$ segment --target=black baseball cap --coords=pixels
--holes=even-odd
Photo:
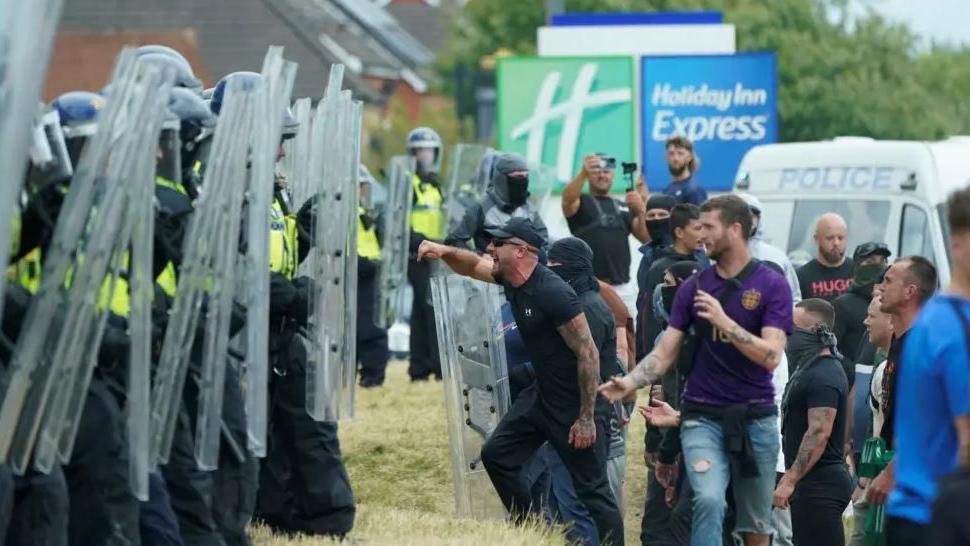
[[[858,261],[875,255],[879,255],[889,259],[892,254],[887,245],[881,242],[867,242],[857,246],[854,251],[853,256],[853,261]]]
[[[513,217],[501,228],[486,229],[486,232],[495,239],[502,240],[517,238],[538,249],[543,249],[546,245],[546,241],[534,224],[529,218],[519,217]]]

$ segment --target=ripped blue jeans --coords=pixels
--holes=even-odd
[[[775,470],[780,442],[777,415],[747,421],[747,426],[759,475],[754,478],[743,478],[737,464],[733,464],[725,448],[722,426],[718,421],[705,418],[689,419],[683,422],[681,432],[682,447],[688,479],[694,492],[691,546],[708,546],[721,543],[724,517],[727,504],[726,493],[729,483],[733,486],[736,516],[735,539],[739,541],[742,533],[753,533],[767,535],[772,534],[772,504],[775,485]]]

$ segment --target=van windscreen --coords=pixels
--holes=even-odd
[[[848,226],[848,242],[846,248],[846,254],[851,257],[853,250],[860,244],[872,241],[885,242],[890,207],[890,203],[885,200],[819,200],[802,199],[795,201],[787,250],[793,264],[797,267],[815,258],[816,249],[813,237],[815,225],[819,216],[832,211],[843,217]]]

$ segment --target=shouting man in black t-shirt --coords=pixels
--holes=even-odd
[[[636,305],[637,287],[630,279],[631,254],[628,237],[631,233],[641,242],[647,242],[649,237],[645,220],[646,209],[643,199],[637,191],[627,191],[624,203],[610,197],[615,175],[615,159],[601,154],[592,154],[585,157],[580,172],[564,189],[562,195],[562,210],[572,234],[586,242],[594,252],[594,273],[599,280],[614,286],[628,308],[632,316],[636,317]],[[582,188],[589,181],[589,194],[582,194]]]
[[[825,213],[817,220],[814,238],[817,248],[816,258],[805,264],[797,270],[802,298],[818,298],[830,301],[847,291],[851,284],[854,267],[853,261],[846,256],[847,238],[847,226],[843,218],[835,213]]]
[[[795,331],[789,339],[787,351],[796,370],[790,379],[782,403],[783,451],[787,470],[777,485],[773,505],[784,510],[790,502],[794,543],[803,546],[845,544],[842,514],[851,497],[852,481],[844,463],[843,442],[846,427],[848,382],[836,349],[837,343],[833,333],[834,311],[832,305],[820,299],[806,299],[797,304],[793,317]]]
[[[517,520],[531,511],[538,512],[541,507],[533,506],[530,490],[521,478],[521,466],[547,441],[562,459],[572,479],[577,495],[595,521],[601,544],[623,545],[623,521],[610,488],[607,475],[608,436],[606,430],[609,405],[596,391],[600,373],[600,355],[588,319],[574,290],[559,276],[538,262],[538,252],[546,243],[528,218],[512,218],[503,228],[488,231],[493,240],[487,247],[488,256],[479,256],[471,251],[425,241],[419,247],[418,260],[443,259],[456,273],[487,282],[502,284],[513,315],[535,371],[537,383],[522,390],[482,449],[482,461],[504,505]]]

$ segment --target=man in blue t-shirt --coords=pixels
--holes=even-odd
[[[710,199],[700,208],[704,239],[711,244],[711,257],[717,265],[692,276],[677,290],[668,327],[654,348],[628,376],[602,384],[599,391],[611,401],[621,400],[637,389],[660,382],[660,378],[678,358],[688,332],[693,326],[696,351],[687,374],[687,386],[683,394],[681,436],[687,477],[694,494],[691,545],[704,546],[721,543],[723,522],[727,504],[725,496],[729,481],[733,487],[736,519],[734,534],[748,546],[769,545],[771,537],[772,504],[780,439],[772,376],[783,355],[787,334],[792,331],[791,291],[785,278],[774,269],[752,260],[747,241],[751,233],[752,217],[746,203],[735,195],[725,195]]]
[[[951,253],[953,265],[950,285],[946,291],[934,297],[925,305],[908,334],[896,383],[895,448],[895,482],[887,508],[887,545],[943,544],[927,537],[932,508],[942,478],[958,468],[970,471],[970,342],[970,207],[970,187],[951,194],[947,205]],[[960,525],[958,521],[940,523],[945,526]]]
[[[692,142],[685,137],[676,136],[666,140],[666,157],[672,178],[670,185],[664,189],[663,193],[674,198],[677,203],[688,203],[699,206],[707,200],[708,196],[706,191],[693,177],[699,165],[699,161],[694,152]]]

